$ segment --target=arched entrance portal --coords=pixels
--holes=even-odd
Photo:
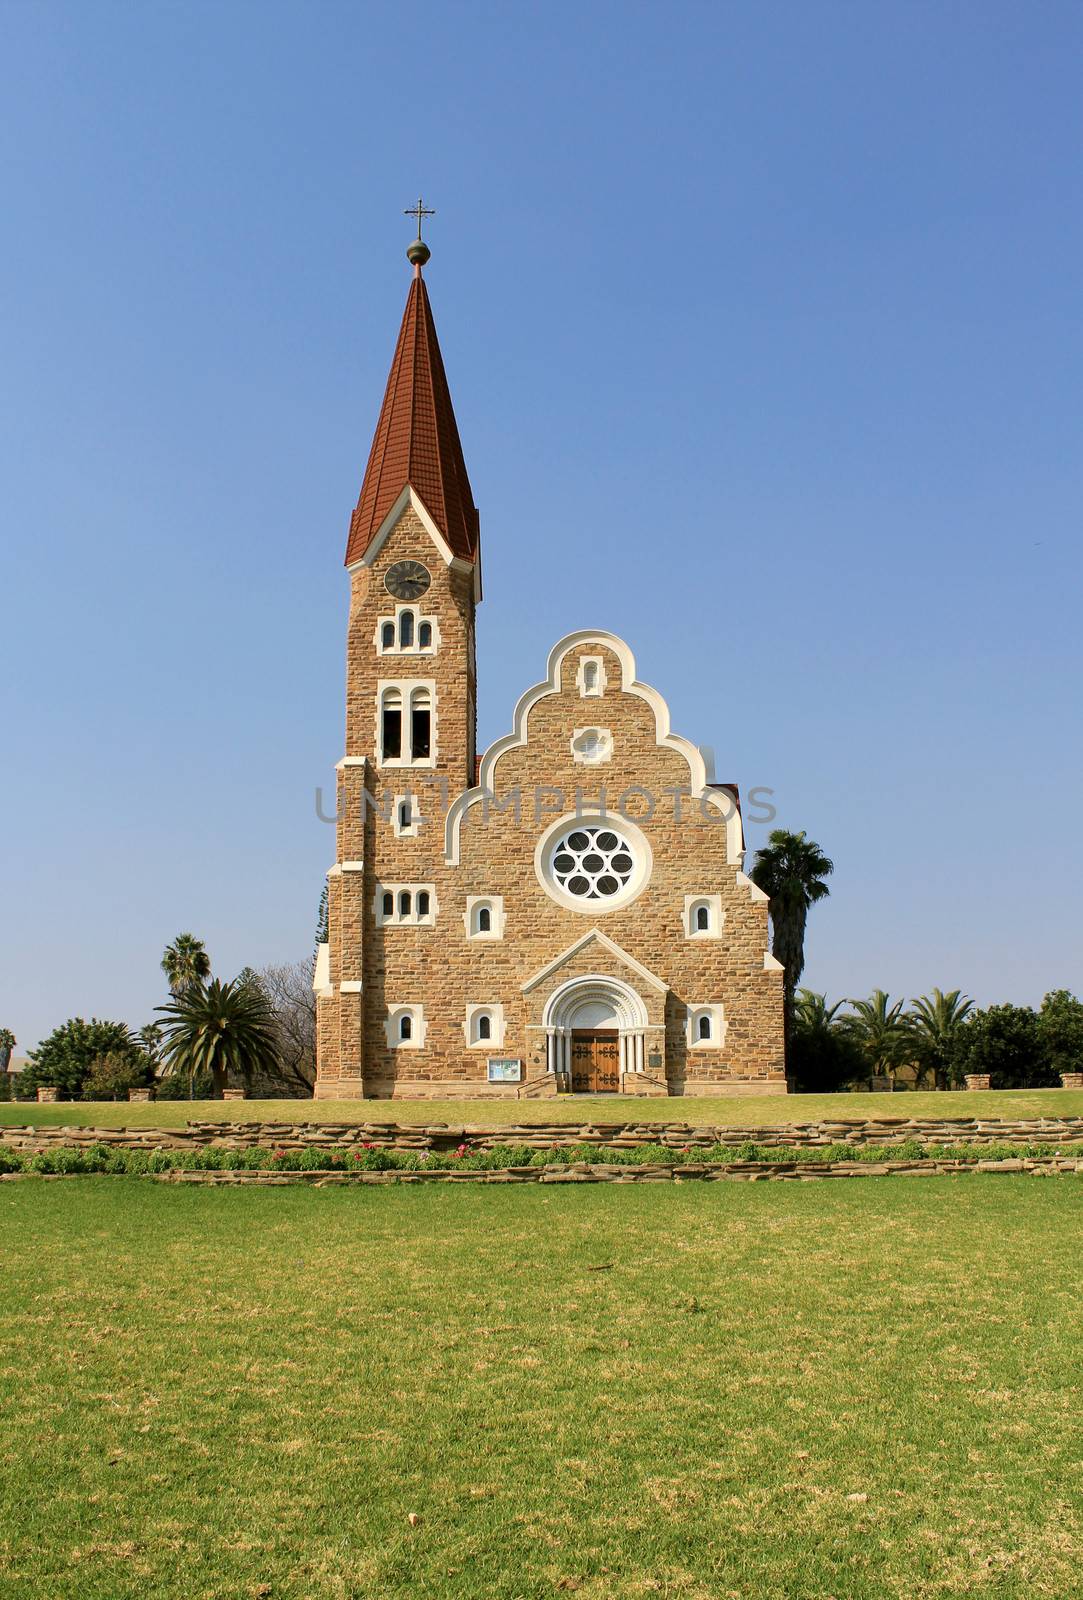
[[[643,1073],[645,1060],[645,1030],[648,1024],[647,1010],[640,996],[624,981],[600,975],[590,975],[573,979],[558,987],[547,1001],[542,1017],[546,1032],[548,1070],[562,1080],[561,1086],[577,1092],[619,1092],[622,1073]]]

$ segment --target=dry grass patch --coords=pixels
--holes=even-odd
[[[54,1104],[0,1103],[0,1124],[73,1125],[108,1127],[179,1127],[188,1120],[358,1123],[368,1121],[419,1124],[533,1125],[538,1123],[599,1121],[683,1122],[696,1125],[725,1124],[752,1127],[843,1118],[888,1117],[974,1117],[1007,1119],[1083,1115],[1083,1091],[1051,1090],[877,1094],[739,1096],[720,1098],[660,1098],[563,1096],[554,1099],[465,1101],[367,1100],[324,1101],[290,1100],[129,1103],[113,1102],[78,1102]]]
[[[1079,1259],[1083,1182],[974,1176],[909,1185],[531,1189],[181,1190],[120,1178],[10,1184],[0,1188],[5,1291],[0,1307],[0,1449],[9,1467],[0,1494],[0,1595],[22,1600],[269,1596],[271,1600],[455,1600],[578,1595],[923,1600],[966,1594],[1007,1600],[1076,1594],[1082,1543]]]

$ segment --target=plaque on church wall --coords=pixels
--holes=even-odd
[[[489,1058],[487,1062],[488,1074],[488,1081],[498,1083],[519,1083],[522,1079],[522,1059]]]

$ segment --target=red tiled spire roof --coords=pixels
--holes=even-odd
[[[407,483],[414,489],[455,555],[473,562],[478,545],[478,515],[472,496],[431,308],[420,267],[416,265],[357,507],[351,521],[345,564],[359,560]]]

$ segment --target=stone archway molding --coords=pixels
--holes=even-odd
[[[599,1002],[607,1004],[613,1011],[619,1044],[621,1074],[644,1072],[646,1059],[646,1031],[650,1025],[646,1005],[635,989],[625,981],[604,974],[596,973],[574,977],[559,985],[548,998],[543,1009],[542,1023],[545,1030],[547,1071],[560,1076],[570,1076],[572,1036],[575,1014],[586,1005]]]

